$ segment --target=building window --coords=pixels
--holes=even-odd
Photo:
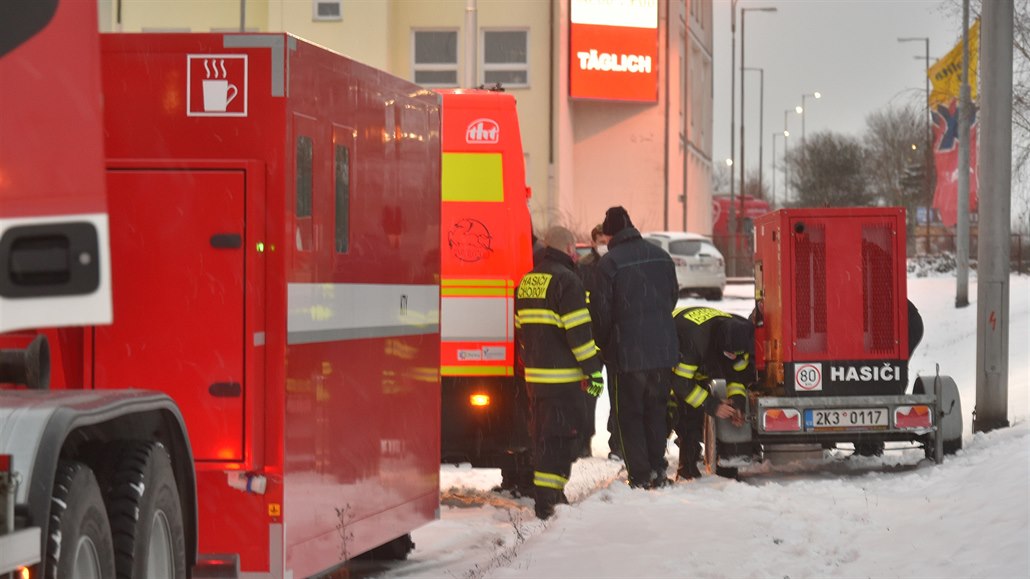
[[[485,84],[492,85],[499,83],[503,86],[510,87],[528,87],[528,30],[484,30],[483,35],[482,70],[482,79]]]
[[[342,0],[313,0],[313,21],[338,21],[342,20]]]
[[[457,30],[415,30],[413,34],[413,79],[415,83],[429,87],[458,87],[457,43],[458,39]]]

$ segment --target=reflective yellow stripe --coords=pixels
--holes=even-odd
[[[746,396],[746,389],[744,385],[740,383],[733,382],[727,384],[727,396]]]
[[[578,382],[585,378],[580,368],[545,369],[543,368],[527,368],[525,370],[525,377],[527,382],[553,384]]]
[[[516,311],[516,320],[517,324],[540,324],[553,325],[563,329],[564,326],[558,314],[551,310],[541,309],[531,309],[527,308]]]
[[[444,153],[442,157],[441,174],[441,197],[444,202],[464,201],[469,202],[504,202],[502,158],[501,153]]]
[[[741,372],[747,369],[749,361],[749,354],[745,352],[745,353],[736,360],[733,365],[733,369],[736,371]]]
[[[510,376],[514,375],[513,366],[495,365],[483,365],[479,366],[441,366],[441,375],[452,376]]]
[[[586,343],[572,350],[572,352],[578,361],[581,362],[595,355],[598,349],[594,340],[591,340]]]
[[[513,296],[514,292],[513,288],[505,288],[501,287],[495,288],[479,288],[457,287],[441,287],[441,296]]]
[[[698,366],[695,365],[688,365],[681,362],[672,371],[677,375],[687,379],[693,379]]]
[[[570,329],[591,321],[589,310],[584,308],[569,313],[561,317],[561,319],[566,329]]]
[[[708,397],[709,393],[707,390],[699,385],[695,385],[694,389],[691,392],[685,399],[685,402],[695,408],[700,407]]]
[[[563,490],[568,481],[568,479],[557,474],[538,471],[534,471],[534,486]]]
[[[445,278],[441,280],[441,286],[456,286],[479,287],[514,287],[512,280],[498,279],[479,279],[457,278]]]

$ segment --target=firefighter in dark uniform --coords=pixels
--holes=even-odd
[[[541,262],[522,279],[516,292],[515,307],[518,342],[531,404],[531,429],[533,444],[535,508],[538,518],[545,519],[553,514],[555,505],[567,503],[564,490],[579,450],[579,439],[585,417],[582,389],[585,381],[587,392],[596,398],[603,390],[604,384],[601,372],[601,363],[592,334],[590,313],[587,308],[585,289],[575,270],[575,236],[565,227],[553,227],[547,232]]]
[[[754,325],[748,319],[708,307],[677,308],[673,313],[679,344],[680,360],[673,370],[673,395],[675,399],[674,428],[678,437],[680,452],[677,474],[680,479],[687,480],[702,476],[697,466],[700,456],[704,413],[721,418],[730,419],[736,424],[742,424],[748,385],[756,379],[753,365],[754,347]],[[709,390],[708,381],[715,378],[726,379],[727,400],[721,402]]]

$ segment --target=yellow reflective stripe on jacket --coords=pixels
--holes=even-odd
[[[734,396],[746,396],[746,387],[740,383],[732,382],[727,384],[727,397]]]
[[[690,365],[680,362],[672,371],[677,375],[687,379],[693,379],[697,370],[698,366],[694,365]]]
[[[560,318],[566,329],[570,329],[591,321],[589,310],[585,308],[568,313]]]
[[[538,471],[534,471],[534,485],[540,487],[550,488],[559,490],[563,490],[568,481],[568,479],[557,474]]]
[[[733,369],[738,372],[741,372],[747,369],[749,361],[749,355],[746,351],[734,361],[733,365]]]
[[[686,403],[695,408],[699,408],[705,401],[709,395],[708,390],[699,385],[695,385],[694,389],[691,392],[685,399]]]
[[[581,362],[595,355],[598,349],[594,340],[591,340],[586,343],[572,350],[572,352],[577,361]]]
[[[516,322],[521,325],[528,324],[540,324],[553,325],[560,328],[564,327],[561,319],[558,314],[551,310],[535,308],[520,309],[516,314]]]
[[[537,383],[554,384],[578,382],[585,378],[580,368],[561,368],[557,369],[545,368],[533,368],[525,367],[525,378],[527,382]]]

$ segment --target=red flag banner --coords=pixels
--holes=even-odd
[[[942,223],[946,226],[955,226],[957,219],[958,173],[958,111],[957,100],[952,100],[949,105],[939,104],[933,112],[934,130],[934,153],[937,178],[933,204],[940,214]],[[974,144],[970,149],[969,185],[970,213],[975,213],[978,207],[977,166],[977,149],[978,109],[974,106],[972,111],[973,117],[970,129],[970,142]]]

